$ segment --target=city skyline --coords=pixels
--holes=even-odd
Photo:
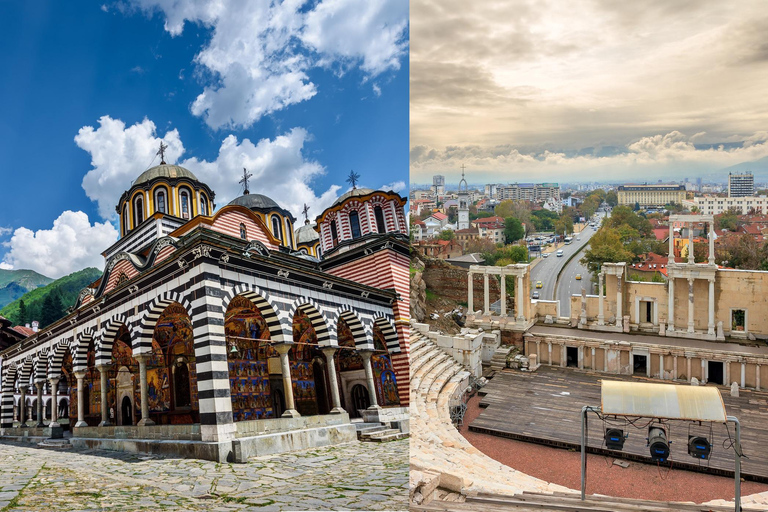
[[[681,3],[651,2],[640,6],[584,1],[558,5],[558,9],[536,2],[486,2],[469,6],[426,0],[412,5],[411,88],[411,183],[427,182],[432,174],[446,174],[446,181],[454,181],[462,164],[481,181],[507,180],[516,181],[587,181],[606,173],[641,174],[646,180],[681,178],[687,175],[710,175],[749,162],[758,179],[768,163],[768,102],[759,88],[768,76],[768,56],[761,38],[767,22],[758,2],[745,2],[735,6],[714,2]]]

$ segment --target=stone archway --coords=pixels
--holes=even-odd
[[[337,338],[339,347],[336,365],[340,383],[342,404],[352,418],[360,417],[359,408],[356,404],[355,396],[352,390],[358,385],[367,386],[363,359],[356,347],[357,343],[355,335],[346,318],[342,315],[337,322]]]
[[[332,407],[328,400],[331,394],[327,386],[328,380],[326,365],[315,365],[316,360],[324,361],[324,357],[319,348],[318,334],[315,328],[320,314],[312,305],[303,305],[296,310],[293,316],[292,324],[294,344],[289,352],[294,402],[297,411],[303,416],[320,414],[324,411],[329,411]],[[326,387],[318,394],[318,384]],[[322,374],[315,375],[315,371],[322,372]],[[323,333],[327,339],[328,333],[327,331]]]

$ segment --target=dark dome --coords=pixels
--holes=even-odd
[[[282,209],[276,202],[267,196],[260,194],[246,194],[248,195],[243,195],[231,201],[228,205],[239,205],[247,208],[268,209]]]
[[[161,164],[145,171],[134,181],[133,185],[149,182],[157,178],[187,178],[193,181],[198,181],[197,177],[189,170],[180,166],[168,164]]]
[[[353,197],[364,196],[376,192],[372,189],[368,188],[357,188],[347,192],[341,196],[334,202],[332,206],[340,204],[346,200]]]

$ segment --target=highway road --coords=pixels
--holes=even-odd
[[[542,281],[542,288],[538,290],[540,294],[540,298],[544,300],[554,300],[569,297],[571,293],[581,293],[582,282],[588,287],[590,277],[586,269],[577,262],[582,256],[576,256],[564,271],[556,295],[555,294],[555,281],[558,272],[570,255],[583,250],[588,246],[589,239],[596,231],[588,227],[580,233],[575,233],[572,244],[560,246],[564,253],[562,257],[557,257],[553,252],[548,258],[544,258],[531,270],[532,291],[536,290],[535,285],[538,280]],[[560,316],[570,316],[570,306],[569,301],[561,300]],[[582,273],[583,281],[575,281],[575,274]],[[598,225],[602,218],[601,216]]]

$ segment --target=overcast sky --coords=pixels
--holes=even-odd
[[[472,2],[456,0],[411,0],[411,182],[427,182],[438,172],[455,182],[462,163],[466,165],[469,181],[509,181],[623,179],[635,181],[716,175],[718,170],[768,156],[768,14],[764,1],[655,0],[640,2],[597,0],[511,0]],[[761,177],[766,162],[750,167]]]

